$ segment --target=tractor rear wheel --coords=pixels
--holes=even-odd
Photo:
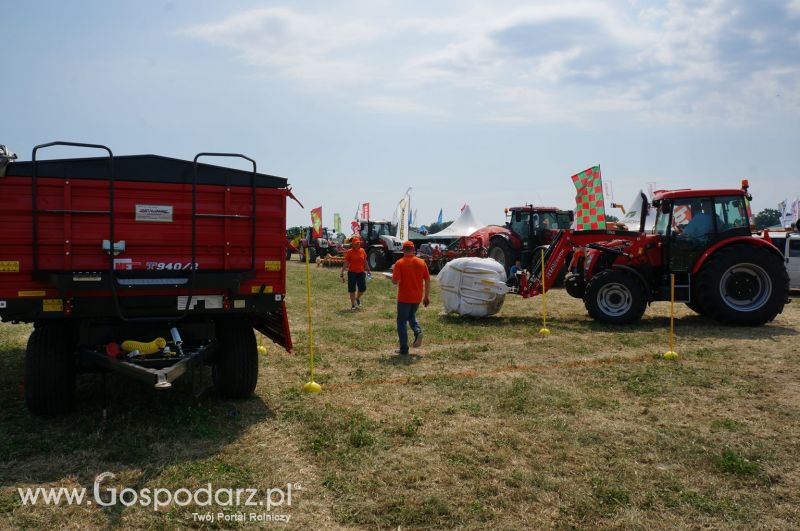
[[[67,413],[71,408],[75,391],[76,373],[75,343],[73,329],[66,323],[48,323],[38,325],[30,335],[27,346],[25,364],[25,378],[24,391],[26,404],[30,412],[35,415],[52,416]]]
[[[514,262],[514,254],[512,249],[508,242],[501,238],[497,238],[491,241],[488,251],[488,257],[493,259],[502,265],[505,269],[507,276],[511,270],[510,269]]]
[[[781,259],[767,249],[753,245],[731,245],[720,250],[712,255],[702,269],[698,278],[697,287],[698,296],[710,317],[723,324],[747,326],[757,326],[773,320],[782,311],[789,294],[789,277]]]
[[[220,347],[212,371],[214,385],[221,396],[232,399],[242,399],[250,397],[255,389],[258,376],[258,356],[256,340],[250,321],[247,317],[234,317],[216,320],[216,332]]]
[[[385,253],[381,247],[371,247],[367,253],[367,259],[370,269],[374,271],[381,271],[386,269],[387,265],[387,261]]]
[[[638,321],[643,314],[647,304],[644,288],[639,279],[629,273],[619,270],[606,270],[595,275],[587,284],[584,297],[585,306],[591,317],[600,322],[612,324],[628,324]]]
[[[586,288],[586,284],[582,276],[574,273],[567,273],[564,280],[564,287],[569,295],[575,298],[583,299]]]

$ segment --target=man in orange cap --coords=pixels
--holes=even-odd
[[[423,332],[416,318],[416,312],[421,302],[426,308],[429,304],[430,277],[427,265],[422,259],[416,257],[414,244],[407,240],[403,244],[403,256],[395,263],[391,281],[398,286],[397,301],[397,328],[400,346],[398,353],[402,356],[408,355],[409,351],[407,325],[410,325],[414,333],[414,341],[412,346],[419,347],[422,343]]]
[[[370,272],[365,251],[361,246],[361,240],[357,237],[353,237],[351,241],[351,248],[345,253],[343,267],[340,273],[340,278],[344,283],[344,273],[347,269],[347,280],[352,312],[361,306],[361,298],[366,289],[366,272]]]

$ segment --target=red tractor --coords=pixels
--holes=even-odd
[[[488,248],[488,257],[492,258],[504,266],[507,273],[517,260],[521,260],[522,268],[531,269],[536,260],[542,246],[547,246],[553,239],[560,229],[569,229],[573,219],[573,211],[558,210],[554,207],[542,207],[529,205],[505,209],[506,215],[509,219],[504,226],[487,226],[473,233],[469,238],[477,238],[483,247]]]
[[[602,238],[596,231],[577,233],[566,231],[557,236],[546,255],[545,280],[547,287],[551,286],[557,270],[568,259],[570,264],[566,284],[570,295],[582,298],[590,315],[600,322],[624,324],[639,320],[649,302],[670,300],[672,275],[676,301],[685,303],[696,312],[725,324],[753,326],[761,325],[774,319],[789,301],[789,278],[780,252],[773,244],[752,235],[747,181],[743,181],[741,189],[656,191],[652,201],[658,212],[653,233],[622,232]],[[541,288],[540,272],[533,271],[522,278],[520,292],[525,296],[537,295]]]

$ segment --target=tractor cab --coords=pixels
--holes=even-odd
[[[520,207],[509,208],[506,213],[509,218],[505,225],[508,229],[519,236],[525,249],[535,247],[552,239],[552,232],[561,229],[568,229],[572,223],[573,215],[572,211],[561,211],[553,207],[535,207],[531,204]]]
[[[662,237],[665,245],[664,260],[670,271],[677,273],[691,271],[696,262],[710,247],[721,241],[737,237],[751,237],[752,228],[749,198],[746,187],[738,190],[719,190],[699,191],[685,190],[656,192],[653,203],[657,208],[657,215],[654,232]]]
[[[360,231],[361,239],[368,244],[375,244],[384,236],[394,237],[395,232],[395,228],[389,221],[360,221]]]

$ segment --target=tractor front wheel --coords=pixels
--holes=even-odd
[[[26,351],[24,392],[26,404],[30,412],[35,415],[52,416],[67,413],[71,407],[75,391],[76,373],[75,343],[73,330],[68,323],[47,323],[36,326],[29,338]]]
[[[376,271],[381,271],[386,269],[387,265],[387,261],[385,253],[381,247],[372,247],[368,250],[367,257],[368,263],[371,270]]]
[[[216,334],[220,347],[212,371],[214,385],[221,396],[232,399],[245,399],[252,395],[256,386],[258,375],[258,354],[255,336],[249,319],[245,317],[232,317],[216,320]]]
[[[502,265],[505,269],[507,276],[509,273],[510,269],[514,262],[514,254],[512,249],[508,242],[501,238],[497,238],[491,241],[488,251],[488,257],[493,259]]]
[[[587,284],[584,297],[585,306],[591,317],[600,322],[612,324],[628,324],[638,321],[643,314],[647,304],[644,289],[639,279],[629,273],[619,270],[606,270],[595,275]]]
[[[710,257],[699,274],[697,285],[698,296],[710,317],[723,324],[747,326],[758,326],[773,320],[782,311],[789,294],[789,277],[781,259],[767,249],[753,245],[732,245],[719,250]]]

